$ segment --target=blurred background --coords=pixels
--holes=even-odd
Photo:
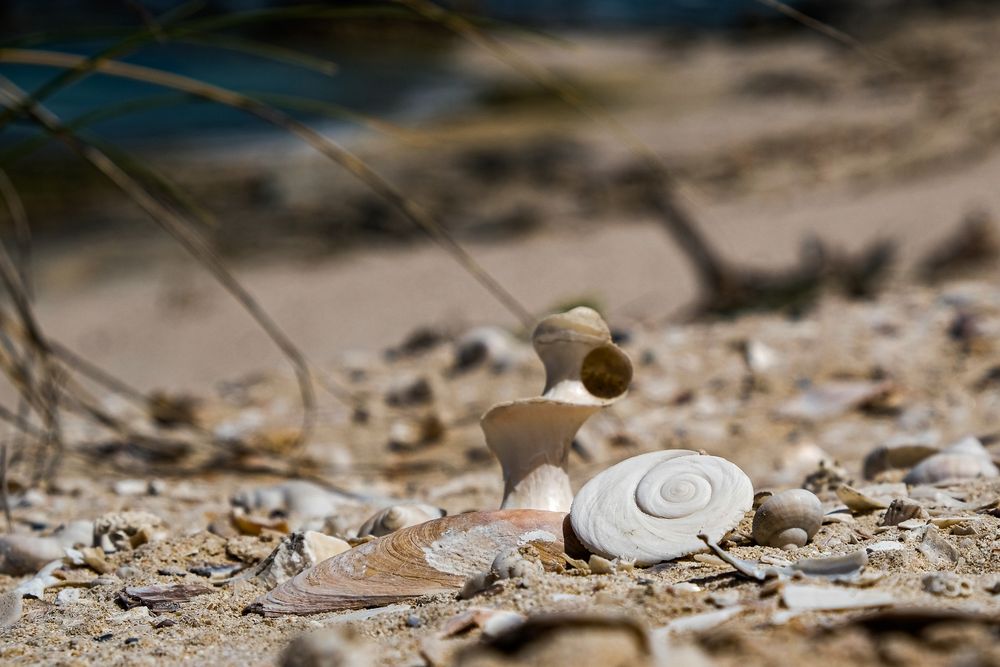
[[[533,314],[567,303],[595,303],[615,322],[682,316],[699,294],[698,273],[644,193],[651,177],[668,186],[674,202],[724,261],[763,272],[807,264],[821,254],[888,264],[896,281],[937,280],[935,251],[957,248],[957,269],[994,261],[1000,173],[1000,9],[992,2],[675,0],[340,2],[118,0],[72,1],[0,0],[0,67],[8,111],[0,129],[0,168],[5,172],[3,230],[13,240],[20,208],[31,230],[30,280],[40,321],[50,336],[141,389],[192,389],[281,363],[281,353],[213,277],[127,194],[80,156],[81,145],[99,149],[210,246],[307,356],[324,363],[356,348],[376,349],[397,343],[418,325],[518,324],[517,320],[385,197],[304,140],[281,119],[293,119],[351,152],[438,223]],[[191,92],[207,83],[212,96],[244,94],[266,118]],[[50,127],[18,106],[32,93]],[[877,241],[893,252],[864,254]]]

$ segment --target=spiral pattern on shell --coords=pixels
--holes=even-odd
[[[753,502],[752,483],[742,470],[727,460],[686,450],[668,450],[640,455],[626,460],[602,472],[589,481],[575,497],[570,514],[572,528],[576,536],[591,552],[607,558],[634,560],[637,565],[648,565],[706,550],[705,544],[698,538],[699,533],[706,533],[712,541],[717,541],[738,524]]]

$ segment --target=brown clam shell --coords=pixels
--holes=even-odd
[[[565,549],[564,528],[566,514],[537,510],[499,510],[454,515],[401,529],[330,558],[303,572],[256,600],[245,609],[243,613],[258,613],[268,616],[282,614],[306,614],[381,606],[427,595],[457,592],[469,576],[488,570],[499,552],[529,544],[534,545],[545,563],[552,566]]]

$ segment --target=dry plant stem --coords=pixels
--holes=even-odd
[[[6,521],[6,528],[8,533],[12,531],[12,519],[9,500],[8,477],[7,478],[8,466],[8,447],[6,442],[0,445],[0,501],[2,505]]]
[[[545,68],[530,61],[479,28],[463,17],[453,13],[428,0],[395,0],[413,11],[446,27],[494,56],[543,88],[550,91],[590,120],[605,126],[642,159],[654,180],[651,190],[651,203],[660,216],[667,231],[694,265],[703,285],[714,291],[726,283],[732,271],[725,268],[725,263],[699,231],[695,221],[676,199],[672,179],[666,166],[661,159],[633,133],[599,105],[587,99],[576,89]]]
[[[854,37],[829,24],[812,17],[789,5],[779,0],[755,0],[760,4],[772,8],[802,25],[830,38],[853,50],[869,61],[900,71],[902,67],[883,55],[867,47]]]
[[[34,478],[37,483],[50,471],[52,461],[58,461],[62,447],[61,427],[58,412],[59,394],[57,389],[56,370],[52,363],[47,342],[35,317],[25,287],[21,282],[17,268],[7,252],[4,245],[0,242],[0,280],[10,296],[23,327],[28,348],[27,357],[37,358],[40,375],[38,382],[36,410],[39,414],[44,425],[46,436],[37,452],[36,467]],[[23,387],[30,386],[31,368],[23,368]],[[48,467],[43,465],[48,449],[53,449],[53,456]],[[35,392],[22,392],[22,396],[27,399],[29,395]]]
[[[216,277],[226,290],[230,292],[276,344],[292,365],[296,373],[303,402],[303,416],[299,444],[305,440],[311,429],[314,416],[315,401],[309,367],[300,351],[238,281],[229,272],[207,242],[184,220],[158,201],[100,150],[67,132],[56,117],[39,105],[33,104],[25,111],[34,121],[59,138],[121,189],[179,242]],[[6,78],[0,76],[0,87],[9,102],[16,104],[24,100],[24,92]]]
[[[21,280],[29,299],[33,293],[30,275],[31,255],[31,232],[26,210],[20,197],[10,178],[4,170],[0,169],[0,196],[2,196],[10,214],[14,227],[17,251],[16,258]]]
[[[470,255],[435,218],[412,201],[355,155],[321,133],[281,111],[240,93],[161,70],[110,60],[93,63],[93,69],[103,73],[185,91],[193,95],[242,110],[291,133],[325,156],[339,164],[390,203],[452,256],[470,274],[528,328],[534,324],[534,318],[529,311]],[[23,64],[70,68],[77,67],[84,59],[76,55],[49,51],[14,49],[0,49],[0,61]],[[23,104],[23,94],[15,97],[18,104]],[[110,161],[102,152],[100,160]],[[162,208],[155,200],[150,203]]]

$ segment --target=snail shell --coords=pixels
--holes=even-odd
[[[993,478],[1000,476],[1000,471],[992,461],[989,453],[977,438],[968,437],[952,445],[943,451],[923,460],[910,470],[903,480],[906,484],[932,484],[950,479]]]
[[[363,523],[358,532],[358,537],[373,536],[383,536],[402,528],[415,525],[444,516],[444,511],[434,506],[423,504],[414,504],[412,505],[396,505],[385,508],[379,511]]]
[[[573,501],[570,518],[575,535],[590,552],[611,559],[634,560],[636,565],[648,565],[706,550],[706,546],[698,537],[700,532],[716,542],[737,525],[754,500],[751,482],[741,469],[727,460],[686,450],[667,450],[640,455],[626,460],[598,474],[583,487]]]
[[[458,592],[470,575],[489,569],[498,553],[532,543],[549,566],[554,566],[565,549],[564,534],[565,514],[535,510],[501,510],[454,515],[401,529],[332,557],[303,572],[259,598],[246,609],[244,613],[279,614],[304,614],[381,606],[427,595]]]
[[[759,545],[783,548],[791,546],[804,546],[815,534],[822,524],[823,514],[822,504],[812,492],[804,489],[792,489],[775,494],[766,500],[755,513],[752,526],[752,536]]]

